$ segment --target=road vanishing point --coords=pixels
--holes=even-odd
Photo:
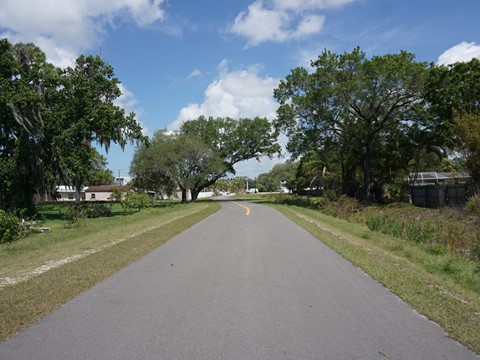
[[[66,304],[18,335],[0,343],[0,360],[77,360],[123,359],[127,360],[154,359],[190,360],[321,359],[380,359],[431,360],[479,359],[476,355],[448,337],[440,327],[418,314],[391,292],[274,209],[256,204],[224,201],[220,211],[189,229],[149,254]]]

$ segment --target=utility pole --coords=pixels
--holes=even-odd
[[[122,169],[117,169],[118,171],[118,179],[117,177],[118,181],[118,185],[121,186],[123,185],[122,182],[120,175]]]

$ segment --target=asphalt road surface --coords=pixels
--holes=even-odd
[[[20,334],[0,344],[0,360],[56,359],[176,359],[239,359],[243,360],[264,359],[406,359],[410,360],[447,359],[480,359],[458,343],[448,338],[440,327],[419,315],[386,289],[272,208],[244,203],[224,202],[222,210],[178,236],[140,260],[65,305]]]

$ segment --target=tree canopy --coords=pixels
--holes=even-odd
[[[259,159],[263,156],[271,156],[281,150],[276,142],[276,135],[267,119],[263,118],[246,119],[216,118],[207,118],[202,116],[196,119],[185,122],[177,132],[169,133],[162,131],[157,132],[149,144],[139,148],[136,152],[130,168],[131,173],[139,184],[146,188],[159,191],[164,190],[172,191],[178,188],[182,193],[182,200],[185,201],[189,190],[193,201],[197,199],[200,192],[204,189],[212,186],[217,181],[228,174],[235,174],[234,165],[242,161],[252,159]]]
[[[421,120],[417,110],[422,100],[422,93],[428,67],[426,63],[416,62],[413,54],[403,52],[368,58],[358,47],[350,53],[338,54],[325,50],[316,60],[312,61],[313,73],[303,68],[296,68],[281,82],[273,94],[280,104],[275,125],[277,129],[285,131],[289,139],[288,148],[296,157],[313,152],[319,153],[323,168],[340,171],[344,193],[353,196],[358,192],[358,170],[360,170],[363,198],[369,200],[376,183],[387,181],[399,170],[403,170],[412,158],[422,131]]]
[[[112,103],[120,95],[119,80],[115,78],[112,67],[97,56],[81,56],[77,59],[73,68],[60,69],[47,62],[44,53],[36,45],[19,43],[13,46],[4,38],[0,43],[0,67],[2,72],[0,82],[0,116],[2,124],[0,135],[0,191],[4,203],[8,203],[17,208],[31,208],[33,194],[38,193],[52,192],[57,184],[64,183],[79,188],[86,183],[90,174],[97,166],[98,153],[93,144],[98,144],[108,149],[111,143],[117,143],[123,147],[127,141],[143,140],[140,126],[135,119],[135,114],[125,115],[124,110]]]
[[[474,58],[468,62],[461,62],[446,66],[435,66],[430,71],[425,91],[425,96],[430,106],[429,111],[431,127],[439,140],[443,142],[445,146],[456,151],[464,154],[467,168],[470,172],[475,183],[480,184],[480,81],[480,59]]]

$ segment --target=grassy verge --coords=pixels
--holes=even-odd
[[[62,263],[71,261],[94,253],[147,231],[160,227],[179,218],[200,210],[197,204],[186,205],[179,204],[162,208],[150,208],[138,213],[127,216],[117,212],[115,216],[103,218],[87,219],[84,225],[73,228],[66,228],[64,220],[50,219],[46,224],[51,228],[51,232],[47,234],[32,234],[22,240],[0,246],[0,287],[26,278]]]
[[[475,290],[476,286],[472,287],[457,281],[447,273],[436,273],[431,268],[442,258],[414,244],[377,232],[371,231],[365,226],[328,216],[318,211],[292,206],[270,204],[298,224],[307,230],[361,269],[380,282],[421,313],[442,326],[451,337],[462,343],[477,353],[480,353],[480,295]]]
[[[43,238],[29,237],[17,243],[1,248],[0,263],[8,262],[11,269],[16,258],[25,266],[37,256],[45,257],[49,253],[56,253],[58,258],[68,257],[83,249],[92,250],[92,247],[99,251],[92,251],[76,260],[14,284],[0,289],[0,339],[5,339],[17,333],[82,292],[88,289],[148,253],[165,242],[218,210],[221,205],[214,203],[201,202],[193,204],[173,206],[161,209],[150,209],[134,215],[92,220],[87,226],[74,229],[59,229]],[[70,231],[69,236],[65,236],[60,230]],[[42,241],[46,244],[34,245]],[[120,237],[124,237],[122,241],[118,241]],[[103,242],[100,246],[96,242]],[[130,235],[125,238],[125,233]],[[12,270],[13,274],[18,270]]]

